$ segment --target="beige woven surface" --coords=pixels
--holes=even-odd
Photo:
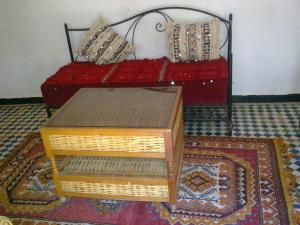
[[[177,91],[179,91],[179,87],[166,87],[162,88],[82,88],[51,118],[45,126],[48,127],[114,127],[136,128],[166,128],[170,119],[170,116],[175,104]]]
[[[65,135],[51,135],[49,136],[51,148],[55,150],[71,150],[78,151],[82,150],[95,151],[112,151],[135,152],[156,152],[161,153],[165,151],[164,140],[162,137],[148,136],[103,136],[99,135],[91,136]]]
[[[151,197],[169,197],[168,190],[168,186],[140,185],[133,184],[129,183],[125,185],[123,184],[116,184],[98,183],[94,183],[74,181],[61,181],[62,189],[65,192],[77,193],[86,194],[112,195],[118,195],[133,196],[140,197],[144,196]]]
[[[101,157],[75,156],[71,156],[64,159],[62,168],[61,175],[88,174],[100,176],[127,176],[158,177],[167,179],[167,166],[165,161],[161,159],[139,158],[130,158],[108,157]]]
[[[9,218],[4,216],[0,216],[0,225],[13,225],[13,224]]]
[[[219,42],[220,30],[220,21],[217,19],[213,19],[213,20],[205,24],[209,24],[209,28],[208,30],[204,28],[204,23],[186,24],[177,24],[172,21],[165,24],[166,30],[167,44],[169,52],[169,57],[172,62],[187,62],[194,61],[211,60],[218,59],[220,56]],[[208,58],[206,58],[205,54],[207,50],[204,45],[206,38],[205,33],[209,32],[209,39]]]

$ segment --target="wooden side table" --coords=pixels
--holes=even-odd
[[[42,139],[48,156],[51,162],[57,194],[61,196],[76,196],[109,199],[167,202],[175,203],[180,171],[183,148],[183,126],[182,87],[164,87],[160,88],[82,88],[41,128]]]

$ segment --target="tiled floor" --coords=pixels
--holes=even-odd
[[[233,115],[233,121],[234,125],[233,136],[254,137],[283,137],[289,146],[289,150],[299,155],[293,158],[290,162],[290,167],[293,168],[295,174],[299,176],[300,183],[300,132],[299,128],[300,110],[300,103],[257,103],[253,104],[247,103],[234,104]],[[4,159],[15,146],[30,132],[38,130],[42,123],[46,121],[47,117],[43,104],[29,104],[27,105],[0,105],[0,162]],[[215,136],[226,135],[227,131],[225,122],[198,122],[185,120],[185,133],[192,135],[210,135]],[[300,204],[294,206],[300,210]],[[191,112],[191,109],[186,109],[186,113]],[[300,184],[299,191],[300,193]]]
[[[284,137],[290,148],[296,148],[300,149],[300,132],[299,128],[300,112],[300,103],[240,103],[238,104],[234,104],[233,113],[233,121],[234,127],[233,132],[233,136],[254,137]],[[222,122],[199,122],[185,121],[185,129],[186,133],[192,135],[192,134],[213,136],[226,135],[227,130],[226,127],[226,123]]]

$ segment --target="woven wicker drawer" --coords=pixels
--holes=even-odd
[[[58,150],[65,151],[63,150],[82,151],[95,151],[106,152],[111,151],[120,152],[143,152],[147,153],[152,152],[163,153],[165,152],[164,139],[163,137],[155,136],[129,136],[121,135],[123,136],[115,135],[110,135],[100,134],[103,133],[99,130],[95,131],[100,133],[99,134],[93,135],[73,135],[53,134],[49,135],[50,145],[53,150]]]
[[[169,195],[168,184],[166,181],[164,185],[154,185],[138,184],[130,181],[126,181],[126,183],[122,184],[111,181],[112,182],[106,181],[97,181],[92,182],[74,181],[66,180],[62,179],[61,184],[61,188],[65,195],[87,197],[91,198],[110,199],[142,201],[154,201],[163,202],[161,201],[169,202]]]
[[[84,156],[66,156],[59,165],[59,171],[62,176],[80,175],[99,176],[128,176],[154,178],[158,178],[167,179],[167,164],[164,159],[142,158],[136,158],[114,157],[106,157]]]
[[[73,156],[66,156],[58,166],[60,176],[58,186],[66,195],[78,195],[99,198],[105,198],[126,199],[133,197],[136,201],[136,198],[148,199],[152,201],[160,201],[163,197],[167,202],[169,198],[167,164],[163,159],[141,158],[131,158],[109,157]]]
[[[102,128],[86,127],[88,128],[78,127],[74,128],[46,127],[42,128],[41,132],[44,138],[44,142],[47,142],[50,149],[56,155],[80,155],[87,156],[85,155],[96,156],[122,156],[125,154],[129,157],[142,157],[165,158],[166,154],[166,149],[168,146],[167,139],[171,139],[173,145],[175,146],[178,135],[182,128],[182,118],[183,114],[182,109],[182,103],[180,103],[177,114],[171,128],[160,129],[154,128]]]

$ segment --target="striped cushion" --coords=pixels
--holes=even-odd
[[[104,18],[99,18],[94,24],[91,28],[86,34],[80,42],[80,43],[76,50],[76,53],[85,58],[89,61],[98,64],[103,64],[114,63],[122,61],[126,59],[129,54],[134,52],[134,47],[112,29]]]
[[[186,24],[178,24],[171,22],[166,23],[167,40],[168,44],[169,52],[169,59],[173,62],[205,61],[217,59],[220,57],[219,44],[219,38],[220,22],[217,18],[208,23]]]

